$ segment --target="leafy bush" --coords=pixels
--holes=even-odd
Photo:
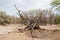
[[[20,19],[18,17],[7,15],[6,12],[2,11],[0,11],[0,23],[1,25],[5,24],[9,24],[20,23]]]
[[[60,15],[57,15],[56,17],[56,21],[59,25],[60,23]]]

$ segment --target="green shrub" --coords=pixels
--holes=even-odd
[[[20,19],[18,17],[7,15],[6,12],[2,11],[0,11],[0,24],[3,24],[1,25],[6,24],[11,24],[20,23]]]
[[[56,21],[59,25],[60,23],[60,15],[57,15],[56,17]]]

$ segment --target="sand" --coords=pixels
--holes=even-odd
[[[19,29],[19,28],[24,28],[24,25],[20,25],[20,24],[11,24],[6,26],[0,26],[0,40],[60,40],[60,26],[59,25],[52,25],[50,26],[50,25],[47,25],[47,26],[41,26],[42,29],[45,29],[49,31],[41,31],[41,30],[40,31],[41,33],[39,33],[37,30],[36,31],[34,31],[35,33],[32,33],[36,35],[37,34],[39,36],[40,35],[41,38],[32,38],[32,37],[30,37],[31,35],[29,31],[26,31],[22,33],[16,29]],[[57,30],[58,29],[59,31],[55,31],[55,32],[49,30]],[[41,35],[44,34],[44,36]],[[43,33],[41,34],[41,33]],[[47,36],[47,35],[49,35]],[[30,35],[30,36],[29,35]],[[45,37],[44,37],[45,36]]]

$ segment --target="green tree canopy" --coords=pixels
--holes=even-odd
[[[60,0],[52,0],[50,4],[54,7],[55,6],[60,5]]]

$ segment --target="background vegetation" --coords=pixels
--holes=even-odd
[[[60,5],[60,1],[60,0],[52,0],[51,3],[50,3],[53,8],[51,9],[47,9],[43,10],[39,9],[32,10],[25,12],[22,14],[21,14],[26,20],[29,16],[30,19],[30,17],[35,18],[40,17],[39,21],[40,19],[40,25],[41,23],[41,22],[45,24],[47,23],[48,24],[60,24],[60,15],[60,11],[59,8],[60,10],[60,6],[59,6],[57,10],[58,10],[59,12],[59,13],[54,14],[56,13],[52,13],[52,9],[57,6]],[[25,20],[23,20],[19,17],[11,16],[6,14],[8,13],[5,12],[0,10],[0,25],[13,24],[19,23],[23,24],[27,24],[29,22]],[[36,15],[37,15],[37,16],[36,17]]]
[[[11,16],[6,14],[8,13],[5,12],[0,10],[0,23],[1,25],[12,24],[19,23],[20,19],[19,21],[19,17]]]

